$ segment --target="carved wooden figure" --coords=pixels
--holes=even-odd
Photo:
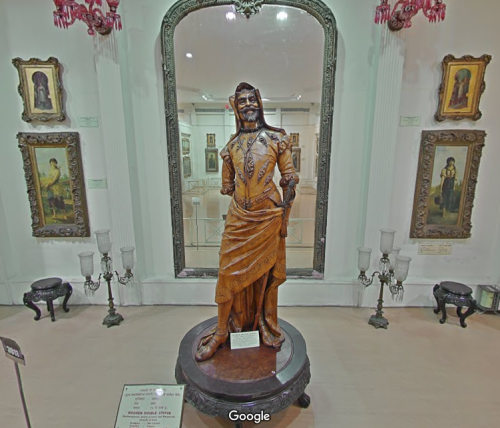
[[[285,248],[286,228],[295,193],[294,189],[299,180],[293,166],[290,140],[284,130],[270,126],[265,122],[263,105],[259,90],[247,83],[242,83],[236,88],[235,95],[230,97],[230,103],[235,112],[237,131],[219,155],[223,158],[221,193],[232,197],[227,216],[220,252],[220,262],[215,301],[218,305],[218,326],[200,341],[196,355],[198,362],[211,358],[218,348],[226,343],[230,332],[238,332],[259,329],[261,339],[264,345],[280,349],[284,336],[278,324],[277,307],[278,286],[286,280],[286,259]],[[274,171],[276,164],[281,174],[280,185],[283,189],[284,202],[273,180]]]

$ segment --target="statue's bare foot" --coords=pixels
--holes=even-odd
[[[263,320],[259,323],[259,328],[261,336],[262,342],[263,342],[265,346],[272,347],[278,349],[282,346],[281,345],[282,341],[271,333],[271,332]]]
[[[200,345],[201,345],[197,351],[195,356],[196,360],[200,362],[210,359],[215,353],[220,346],[224,346],[228,337],[228,332],[226,331],[221,333],[218,329],[207,343],[205,339]]]

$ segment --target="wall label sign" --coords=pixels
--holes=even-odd
[[[6,357],[10,359],[19,364],[25,365],[25,358],[21,351],[19,346],[14,340],[6,338],[0,337],[5,353]]]
[[[99,124],[98,117],[78,117],[78,126],[81,127],[99,127]]]
[[[452,245],[448,243],[419,243],[418,255],[452,255]]]
[[[252,331],[248,332],[236,333],[231,333],[231,337],[230,341],[232,350],[239,349],[243,349],[256,347],[260,347],[260,342],[259,331]]]
[[[416,127],[421,126],[421,117],[419,116],[401,116],[400,119],[400,127]]]
[[[91,189],[107,189],[108,187],[107,183],[107,179],[89,179],[87,180],[88,188]]]
[[[180,428],[182,424],[182,418],[184,405],[185,385],[172,385],[149,384],[145,385],[124,385],[115,424],[115,428]]]

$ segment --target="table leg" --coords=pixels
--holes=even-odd
[[[470,305],[465,313],[466,314],[461,315],[460,318],[460,323],[463,328],[466,328],[467,326],[466,322],[465,324],[465,319],[469,317],[470,315],[474,314],[477,310],[477,302],[474,300],[473,299],[470,303]]]
[[[300,407],[304,408],[308,408],[310,404],[311,400],[309,395],[304,392],[298,399],[298,403]]]
[[[63,309],[66,313],[70,310],[67,306],[68,301],[72,294],[73,290],[72,286],[68,283],[64,283],[66,284],[63,284],[67,289],[65,297],[63,303]]]
[[[36,315],[34,318],[35,322],[39,320],[41,316],[41,312],[39,308],[32,302],[32,298],[31,293],[25,293],[23,298],[23,302],[25,306],[26,306],[34,311],[35,311]]]
[[[53,300],[49,299],[47,302],[47,304],[48,304],[51,317],[52,322],[54,322],[56,321],[54,313]]]
[[[437,304],[437,308],[435,310],[434,308],[434,313],[437,314],[440,312],[440,303],[436,293],[439,288],[439,284],[436,284],[433,289],[433,294],[436,300]]]
[[[444,297],[439,299],[439,306],[440,310],[442,313],[442,318],[438,321],[442,324],[444,324],[445,323],[447,318],[446,307],[446,301]]]

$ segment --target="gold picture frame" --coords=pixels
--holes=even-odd
[[[205,151],[205,158],[206,172],[218,172],[219,170],[219,162],[218,149],[216,148],[206,148]]]
[[[188,156],[183,156],[182,159],[183,178],[187,178],[191,177],[192,173],[192,167],[191,158],[188,154]]]
[[[206,134],[207,140],[207,146],[208,148],[212,148],[216,147],[216,134],[212,133],[208,133]]]
[[[294,147],[298,147],[299,145],[299,133],[292,133],[290,134],[290,138],[291,146]]]
[[[486,67],[490,62],[492,57],[486,54],[478,58],[468,55],[456,58],[452,55],[448,55],[443,59],[442,66],[442,82],[439,88],[439,102],[438,109],[435,115],[435,119],[440,122],[449,119],[456,120],[469,119],[476,121],[482,117],[482,113],[479,108],[480,99],[486,87],[484,79]]]
[[[297,147],[292,147],[292,161],[294,168],[296,172],[300,172],[301,166],[301,148]]]
[[[410,238],[425,239],[465,239],[471,237],[471,217],[481,155],[485,142],[486,132],[477,130],[440,130],[438,131],[423,131],[422,134],[410,232]]]
[[[60,75],[60,65],[58,59],[51,57],[44,61],[34,57],[29,60],[23,60],[19,57],[12,60],[13,65],[18,69],[20,83],[18,87],[18,91],[23,100],[24,109],[22,114],[22,118],[25,122],[38,121],[46,122],[51,120],[64,121],[66,117],[63,106],[62,85]]]
[[[89,220],[79,136],[77,132],[64,132],[62,133],[18,133],[17,137],[23,160],[28,195],[31,211],[33,237],[90,237]]]

